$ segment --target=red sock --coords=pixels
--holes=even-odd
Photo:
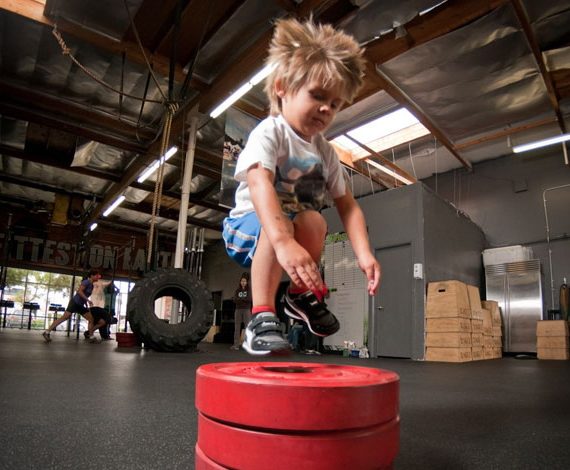
[[[254,306],[252,309],[252,315],[255,315],[262,312],[271,312],[275,314],[276,312],[275,308],[274,307],[261,305],[262,306]]]
[[[316,290],[311,291],[315,294],[320,303],[324,301],[324,299],[328,293],[328,288],[325,283],[323,286],[321,290],[320,291]]]
[[[303,293],[307,291],[307,289],[306,288],[298,287],[294,287],[290,286],[288,289],[288,292],[293,295],[295,295]]]

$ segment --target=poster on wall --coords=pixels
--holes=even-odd
[[[250,133],[260,121],[236,109],[230,108],[226,111],[226,120],[224,141],[222,171],[221,186],[219,204],[229,208],[234,208],[234,197],[238,183],[234,180],[234,176],[237,159],[244,147]]]

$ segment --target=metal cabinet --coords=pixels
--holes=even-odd
[[[508,352],[536,352],[536,321],[543,319],[542,273],[539,259],[525,261],[485,266],[487,300],[494,300],[498,302],[501,309],[503,328],[503,351]]]

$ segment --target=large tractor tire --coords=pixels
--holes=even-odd
[[[148,273],[142,280],[136,282],[128,297],[127,316],[131,328],[140,338],[145,345],[159,351],[178,352],[196,349],[196,345],[205,337],[213,321],[213,304],[210,293],[204,283],[183,269],[163,269]],[[166,296],[170,296],[184,304],[190,314],[182,323],[171,324],[164,320],[157,317],[154,310],[155,300]]]

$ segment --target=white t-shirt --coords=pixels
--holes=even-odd
[[[281,203],[284,213],[296,213],[309,209],[320,210],[324,205],[327,192],[333,199],[344,195],[346,191],[344,172],[337,155],[333,148],[320,133],[313,137],[310,143],[298,136],[281,115],[266,118],[251,132],[246,145],[238,158],[234,177],[240,183],[236,191],[236,206],[230,213],[230,217],[240,217],[254,210],[247,182],[247,170],[258,163],[275,174],[274,185]]]

